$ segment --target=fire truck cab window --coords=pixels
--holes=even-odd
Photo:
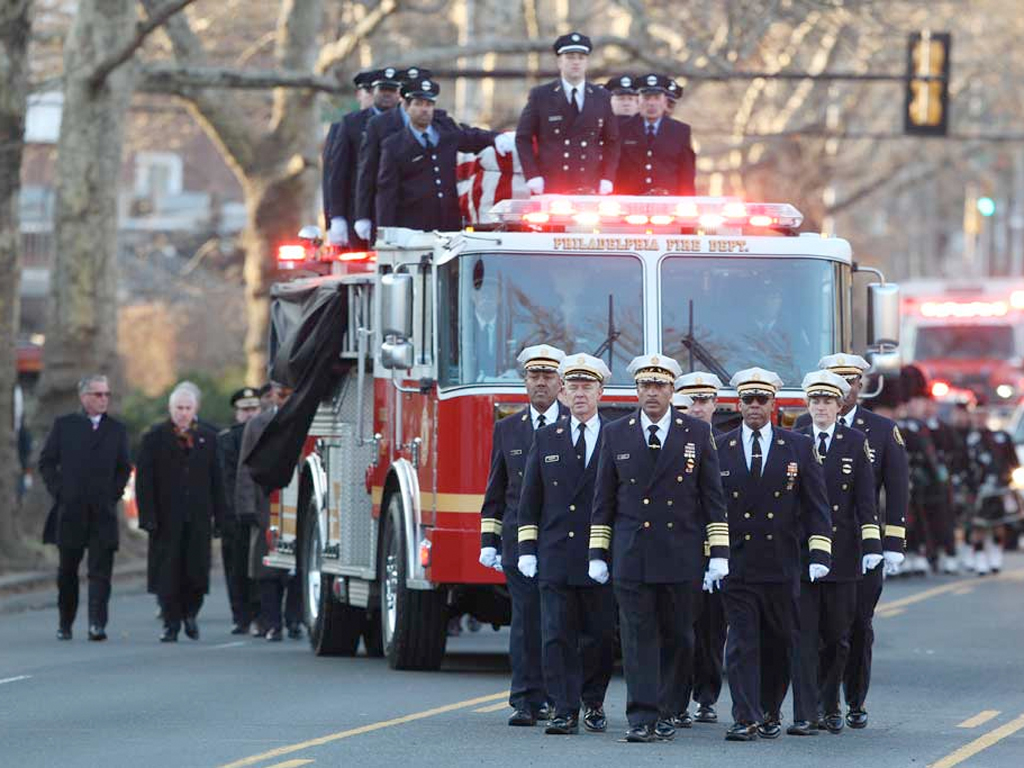
[[[1017,354],[1015,350],[1013,327],[1007,324],[984,325],[980,324],[960,325],[923,325],[917,329],[914,356],[914,360],[958,359],[970,359],[987,358],[1001,360],[1013,357]]]
[[[638,258],[621,255],[505,254],[499,255],[469,254],[439,267],[438,325],[439,337],[438,373],[441,387],[481,383],[507,384],[522,381],[516,358],[525,347],[546,342],[569,352],[586,352],[602,358],[613,372],[613,383],[629,385],[628,362],[643,351],[643,266]]]
[[[661,289],[662,351],[679,361],[684,371],[704,370],[718,374],[725,381],[740,369],[756,365],[777,372],[788,386],[798,386],[805,372],[816,369],[818,358],[831,353],[837,343],[841,269],[831,261],[812,259],[736,258],[724,263],[721,258],[670,256],[663,261]]]

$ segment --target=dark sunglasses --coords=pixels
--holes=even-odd
[[[749,405],[755,402],[760,405],[766,405],[770,399],[768,395],[755,394],[743,395],[740,399],[743,404]]]
[[[95,397],[108,398],[113,394],[109,391],[105,391],[103,392],[90,392],[84,393],[91,396]]]

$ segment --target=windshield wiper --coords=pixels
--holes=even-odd
[[[731,377],[712,352],[697,340],[694,334],[694,319],[693,300],[689,300],[689,327],[687,335],[682,338],[681,342],[690,353],[690,371],[694,371],[694,357],[709,368],[708,372],[713,373],[723,382],[727,382]]]
[[[615,327],[614,316],[614,302],[613,295],[609,293],[608,300],[608,315],[607,336],[592,354],[594,357],[601,358],[604,353],[607,352],[607,357],[608,369],[612,369],[612,363],[614,355],[614,344],[618,339],[622,332]]]

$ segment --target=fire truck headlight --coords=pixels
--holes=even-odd
[[[423,568],[427,568],[430,567],[431,561],[431,542],[427,539],[422,539],[419,544],[419,553],[420,563]]]
[[[1016,490],[1024,490],[1024,466],[1019,466],[1013,470],[1011,474],[1011,487]]]
[[[1014,393],[1014,389],[1011,385],[1007,384],[1002,384],[997,386],[996,393],[999,397],[1004,399],[1008,399],[1012,397]]]

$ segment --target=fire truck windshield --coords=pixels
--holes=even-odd
[[[438,321],[439,325],[439,382],[442,387],[479,383],[505,384],[522,381],[516,358],[525,347],[544,342],[570,352],[586,352],[602,358],[613,372],[612,384],[631,384],[626,367],[633,357],[643,352],[643,269],[640,259],[628,255],[497,254],[468,254],[439,267]]]
[[[1003,324],[981,325],[972,323],[961,325],[922,325],[917,329],[914,356],[915,360],[966,359],[1006,359],[1015,356],[1013,326]]]
[[[819,358],[839,348],[840,267],[833,262],[815,259],[743,258],[671,256],[663,260],[661,281],[662,349],[681,363],[683,370],[707,370],[726,381],[738,370],[757,365],[777,372],[788,386],[797,386],[806,372],[815,370]]]

